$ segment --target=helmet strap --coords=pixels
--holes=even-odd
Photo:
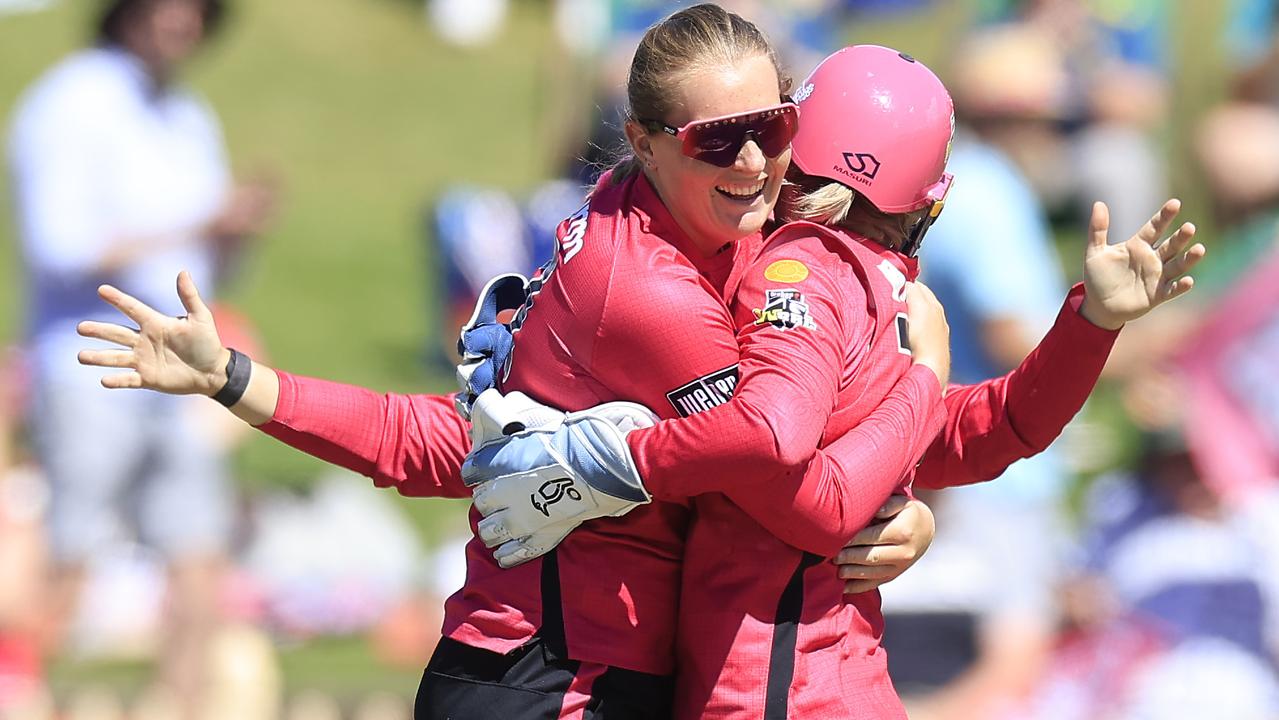
[[[944,200],[940,200],[933,203],[928,213],[915,222],[909,231],[905,242],[900,249],[901,253],[912,258],[916,256],[927,232],[937,220],[944,205]]]

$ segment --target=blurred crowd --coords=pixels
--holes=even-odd
[[[1217,4],[1215,29],[1191,49],[1173,41],[1181,4],[1130,0],[972,0],[965,26],[928,51],[955,98],[957,129],[949,166],[957,184],[921,253],[924,278],[948,310],[957,383],[998,376],[1017,364],[1052,322],[1077,258],[1092,201],[1105,201],[1121,238],[1141,225],[1163,198],[1192,186],[1207,195],[1188,214],[1210,229],[1209,254],[1189,298],[1121,336],[1098,398],[1050,452],[1015,466],[997,482],[925,497],[937,515],[938,539],[918,566],[883,590],[891,671],[915,718],[1279,718],[1279,529],[1269,512],[1279,506],[1279,23],[1274,0],[1234,0]],[[8,155],[27,282],[26,335],[0,358],[0,718],[406,718],[409,693],[338,699],[320,690],[286,695],[277,648],[325,635],[366,635],[379,662],[418,670],[438,639],[441,599],[461,584],[459,544],[427,549],[386,493],[340,473],[318,478],[307,491],[235,495],[228,461],[245,428],[207,402],[109,397],[76,361],[75,320],[108,316],[93,290],[105,278],[120,278],[144,301],[179,314],[171,284],[179,268],[195,269],[206,287],[222,287],[269,234],[282,189],[271,177],[237,178],[227,163],[214,109],[183,86],[180,71],[221,23],[222,3],[211,0],[105,0],[94,43],[35,79],[7,121]],[[484,281],[501,271],[531,272],[552,250],[555,226],[581,203],[583,189],[619,148],[626,66],[639,33],[678,4],[661,0],[558,0],[547,4],[567,64],[589,74],[594,97],[588,108],[558,108],[560,174],[523,196],[461,178],[429,203],[427,237],[441,263],[436,289],[450,313],[441,338],[422,338],[431,361],[452,366],[456,332]],[[862,21],[910,22],[938,11],[928,0],[724,1],[771,32],[796,78],[853,35]],[[478,52],[497,49],[511,0],[426,0],[425,19],[443,41]],[[135,697],[96,687],[50,688],[54,658],[140,658],[155,664],[155,681]],[[1183,118],[1178,74],[1202,52],[1217,53],[1224,65],[1216,93]],[[251,320],[223,304],[217,314],[232,345],[263,357]],[[41,11],[49,2],[0,0],[0,13]],[[1190,154],[1194,182],[1173,172],[1178,149]]]

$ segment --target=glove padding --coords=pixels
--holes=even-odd
[[[463,418],[470,419],[473,404],[484,391],[496,387],[499,374],[504,371],[513,348],[513,335],[509,327],[497,319],[502,311],[517,309],[524,304],[528,296],[528,281],[524,276],[512,273],[497,276],[490,280],[480,292],[472,316],[462,327],[459,334],[458,351],[462,359],[457,368],[457,380],[460,392],[455,398],[455,407]]]
[[[511,435],[530,429],[552,429],[560,427],[566,413],[533,400],[522,392],[513,391],[504,395],[493,388],[481,393],[471,406],[471,425],[472,453],[477,449]]]
[[[624,438],[630,430],[651,426],[658,418],[645,407],[632,403],[615,402],[552,419],[553,409],[525,400],[499,402],[492,393],[483,393],[473,416],[479,440],[462,468],[462,479],[473,488],[473,504],[484,517],[478,525],[479,538],[490,548],[497,546],[495,557],[504,568],[513,566],[547,553],[578,525],[593,518],[620,516],[650,501]],[[500,432],[522,424],[524,428],[509,435]]]

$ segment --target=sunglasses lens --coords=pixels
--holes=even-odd
[[[721,167],[727,167],[733,164],[744,141],[746,131],[740,127],[728,125],[705,129],[695,134],[691,132],[686,148],[692,151],[685,153],[698,160]]]
[[[768,157],[775,157],[785,150],[793,138],[797,125],[795,112],[786,109],[751,114],[690,126],[685,141],[685,154],[704,162],[720,167],[728,167],[734,163],[748,136],[752,137]]]
[[[761,120],[761,128],[756,135],[758,143],[765,154],[770,157],[775,157],[783,152],[789,145],[793,139],[797,128],[796,115],[791,112],[779,112]]]

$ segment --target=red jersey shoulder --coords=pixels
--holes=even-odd
[[[821,309],[826,307],[828,316],[842,318],[840,307],[865,295],[844,260],[818,226],[799,228],[792,224],[784,227],[770,236],[761,252],[748,269],[735,296],[734,314],[740,328],[748,323],[757,326],[771,325],[784,331],[800,329],[819,330]]]

